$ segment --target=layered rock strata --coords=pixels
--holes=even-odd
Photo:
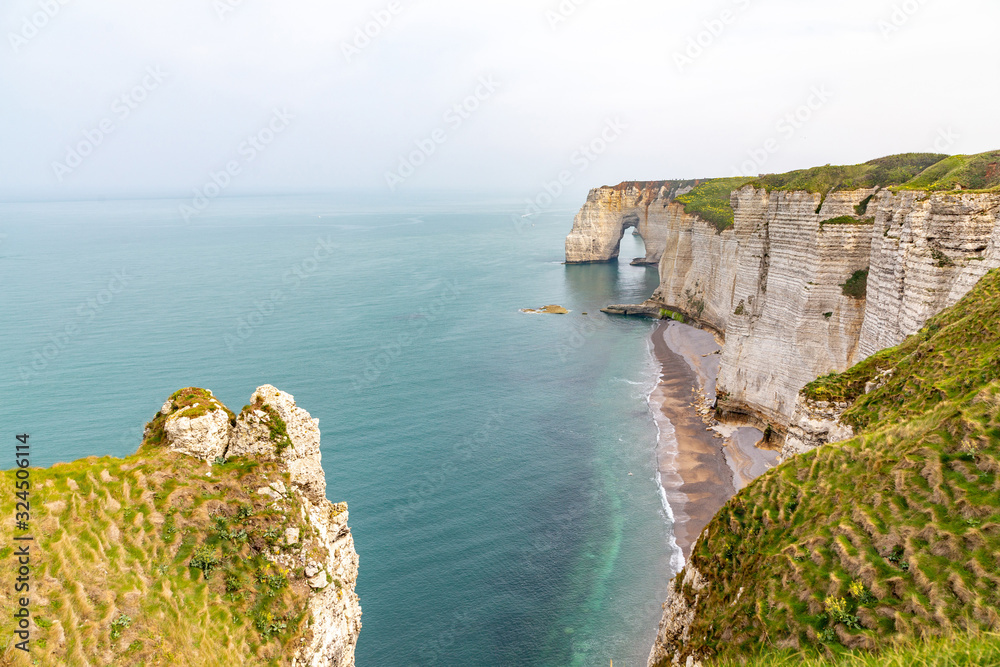
[[[799,391],[814,378],[832,371],[843,371],[881,349],[899,344],[939,311],[959,301],[989,269],[1000,267],[1000,195],[993,193],[935,193],[865,189],[821,194],[765,190],[748,186],[731,194],[734,225],[723,231],[694,215],[646,215],[646,233],[656,240],[646,246],[660,253],[660,285],[649,301],[638,306],[616,306],[607,311],[656,317],[662,307],[682,313],[694,322],[722,334],[726,340],[718,382],[720,411],[732,421],[772,428],[779,443],[797,408]],[[636,206],[652,193],[646,183],[593,190],[567,241],[567,261],[592,261],[617,254],[615,245]],[[654,197],[650,206],[683,211],[683,206]],[[852,278],[863,287],[867,270],[867,289],[849,295]]]

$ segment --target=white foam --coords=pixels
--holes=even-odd
[[[669,500],[668,494],[663,482],[659,464],[659,454],[667,449],[663,446],[668,443],[673,444],[668,450],[675,461],[679,453],[679,444],[676,439],[676,432],[672,423],[662,412],[655,403],[653,396],[659,384],[661,366],[656,358],[652,338],[648,342],[649,358],[653,367],[652,381],[647,396],[647,404],[654,422],[657,428],[657,443],[656,472],[655,479],[659,496],[666,518],[670,525],[670,536],[667,547],[671,550],[670,565],[675,575],[685,566],[685,559],[676,539],[675,527],[677,521],[675,512]]]

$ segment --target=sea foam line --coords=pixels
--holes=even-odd
[[[660,412],[657,419],[659,409],[654,400],[653,395],[659,384],[661,364],[656,359],[652,336],[648,340],[649,357],[654,369],[654,380],[647,395],[647,405],[657,429],[657,439],[656,470],[655,479],[661,503],[670,526],[670,537],[667,545],[671,550],[670,564],[675,574],[680,572],[684,567],[686,562],[682,552],[676,541],[676,515],[669,501],[659,468],[659,452],[663,443],[667,442],[667,437],[673,442],[675,455],[678,447],[675,430],[669,419]]]

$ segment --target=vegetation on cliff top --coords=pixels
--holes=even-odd
[[[734,210],[731,205],[731,193],[741,188],[753,179],[736,177],[708,180],[695,187],[686,194],[676,197],[676,201],[685,205],[685,212],[691,215],[697,215],[706,221],[715,225],[720,232],[732,226],[734,222]]]
[[[774,191],[805,191],[824,195],[832,191],[839,191],[889,187],[906,183],[946,157],[938,154],[911,153],[885,157],[857,165],[841,166],[825,166],[779,174],[764,175],[751,183],[756,187]]]
[[[308,583],[301,572],[284,570],[263,557],[265,550],[298,548],[310,535],[294,493],[277,501],[255,490],[280,482],[289,487],[289,476],[272,463],[237,458],[211,467],[157,445],[155,418],[148,438],[136,455],[123,459],[94,457],[45,469],[30,468],[32,520],[32,658],[40,665],[93,664],[140,665],[253,665],[286,664],[307,633]],[[0,568],[0,606],[13,610],[15,568]],[[14,620],[8,613],[1,622],[3,664],[12,664],[18,652],[10,644]],[[0,512],[14,516],[14,475],[0,478]],[[10,561],[13,525],[4,521],[0,536],[0,559]],[[172,397],[175,402],[207,397],[185,389]],[[299,529],[299,544],[288,545],[286,529]]]
[[[918,176],[899,187],[905,190],[946,191],[959,189],[977,191],[1000,189],[1000,151],[993,151],[972,156],[960,155],[946,158],[927,169]]]
[[[857,437],[798,456],[761,477],[721,509],[694,550],[690,563],[710,580],[710,587],[700,594],[690,640],[682,651],[730,662],[773,653],[836,658],[855,652],[893,650],[900,642],[1000,630],[1000,330],[1000,271],[990,272],[961,302],[931,320],[920,333],[842,374],[822,378],[805,389],[810,399],[851,402],[845,419],[859,430]],[[970,645],[996,652],[996,637],[981,645],[973,638]],[[786,664],[766,655],[752,665]],[[693,604],[697,593],[689,589],[681,592]],[[993,664],[956,661],[945,664]]]
[[[691,192],[677,197],[676,201],[684,205],[688,214],[697,215],[716,226],[720,233],[734,224],[734,212],[730,203],[732,192],[748,185],[769,191],[802,191],[819,194],[825,197],[829,192],[878,188],[890,188],[894,190],[949,191],[959,189],[973,191],[1000,190],[1000,150],[971,156],[950,156],[928,153],[913,153],[888,156],[857,165],[829,165],[779,174],[770,174],[757,177],[738,177],[711,179],[700,182]],[[858,216],[864,216],[871,201],[870,197],[854,208]]]

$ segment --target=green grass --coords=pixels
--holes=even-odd
[[[212,467],[166,449],[156,437],[155,423],[136,455],[122,459],[94,457],[45,469],[30,469],[33,534],[32,611],[36,618],[32,632],[34,664],[197,665],[286,665],[308,632],[306,606],[311,590],[302,573],[284,570],[263,557],[266,550],[322,549],[300,518],[301,509],[296,493],[277,501],[255,491],[275,481],[291,482],[276,462],[236,459]],[[14,568],[0,568],[0,607],[14,609]],[[0,512],[12,517],[15,477],[7,472],[0,475]],[[179,407],[205,400],[208,393],[185,391],[172,397]],[[12,544],[13,524],[0,522],[0,545]],[[285,545],[284,533],[290,526],[300,529],[300,545]],[[0,635],[11,637],[13,617],[7,613],[0,622]],[[17,652],[8,645],[0,664],[13,664]]]
[[[870,218],[860,219],[852,216],[841,216],[821,221],[820,224],[821,230],[824,226],[833,225],[856,225],[871,224],[874,219]]]
[[[892,649],[878,655],[868,654],[858,654],[846,655],[834,660],[823,658],[808,658],[793,652],[775,653],[755,658],[745,662],[734,660],[717,661],[714,667],[981,667],[989,665],[1000,665],[1000,635],[992,634],[977,635],[960,635]]]
[[[803,191],[822,195],[822,201],[831,192],[878,188],[888,188],[893,190],[950,191],[959,188],[972,191],[991,191],[1000,189],[1000,150],[971,156],[950,156],[927,153],[913,153],[888,156],[857,165],[829,165],[779,174],[770,174],[755,178],[735,177],[697,181],[693,190],[676,198],[688,214],[697,215],[721,232],[734,225],[734,212],[730,203],[732,192],[748,185],[769,191]],[[854,208],[858,218],[864,217],[873,197],[868,197]],[[822,224],[864,224],[867,220],[851,218],[852,222],[837,218],[840,222],[826,221]]]
[[[948,157],[935,164],[913,179],[901,185],[900,190],[947,191],[961,189],[979,191],[1000,189],[1000,150],[985,153],[969,156],[963,155]]]
[[[860,300],[865,299],[867,295],[867,289],[869,269],[865,269],[854,272],[847,282],[841,285],[843,294],[853,299]]]
[[[677,197],[676,201],[685,206],[685,212],[691,215],[697,215],[706,221],[713,224],[720,233],[734,224],[734,211],[731,205],[731,196],[732,192],[741,188],[753,180],[749,178],[730,178],[713,179],[703,182],[686,194]]]
[[[681,647],[682,662],[692,653],[717,665],[980,665],[997,664],[998,639],[968,637],[969,633],[1000,630],[1000,414],[1000,269],[990,272],[961,302],[932,319],[919,334],[845,372],[818,379],[803,391],[809,399],[850,403],[843,420],[856,428],[857,437],[798,456],[762,476],[725,505],[706,530],[689,560],[710,582],[706,591],[682,590],[697,611],[688,642]],[[933,642],[924,647],[913,644],[922,639]]]
[[[687,321],[684,315],[667,309],[661,308],[660,313],[660,319],[662,320],[671,319],[675,321],[683,323]]]
[[[839,191],[887,187],[906,183],[946,157],[945,155],[918,153],[912,153],[884,157],[858,165],[840,166],[825,166],[779,174],[762,176],[753,183],[757,187],[762,187],[770,191],[803,191],[825,195],[832,191]]]

